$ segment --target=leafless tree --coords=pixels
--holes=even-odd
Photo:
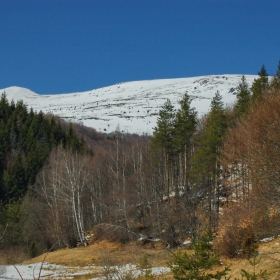
[[[87,189],[89,185],[90,170],[86,156],[79,155],[78,153],[65,150],[59,148],[51,154],[48,166],[44,168],[40,176],[40,187],[38,192],[42,194],[48,207],[49,211],[51,215],[50,228],[56,240],[60,246],[64,245],[63,237],[68,227],[72,228],[78,241],[83,245],[87,245],[85,234],[84,217],[84,200],[87,194]]]

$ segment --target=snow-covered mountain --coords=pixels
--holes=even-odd
[[[86,126],[92,127],[101,132],[111,132],[116,130],[117,128],[124,132],[143,134],[152,134],[156,124],[158,112],[166,100],[170,99],[174,106],[178,108],[178,102],[186,92],[193,97],[192,106],[195,107],[199,115],[203,115],[209,111],[211,100],[218,90],[223,97],[223,101],[226,106],[231,106],[236,100],[236,89],[241,79],[241,75],[218,75],[214,76],[204,76],[189,78],[165,79],[127,82],[83,92],[49,95],[39,95],[27,89],[18,87],[11,87],[0,90],[0,94],[5,91],[8,99],[16,101],[21,100],[36,111],[57,115],[68,121],[84,124]],[[246,75],[247,81],[250,87],[252,82],[258,76]]]

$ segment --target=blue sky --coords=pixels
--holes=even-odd
[[[83,91],[127,81],[164,78],[174,78],[216,74],[256,74],[264,63],[269,75],[275,74],[280,56],[280,0],[109,0],[0,0],[0,68],[0,88],[12,86],[21,86],[43,94]]]

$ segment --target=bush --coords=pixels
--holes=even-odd
[[[194,253],[195,254],[191,255],[185,252],[172,253],[173,255],[173,261],[169,265],[175,279],[182,280],[190,280],[197,279],[201,280],[220,279],[225,276],[230,269],[227,267],[220,271],[215,273],[210,273],[206,271],[214,265],[218,264],[219,260],[218,255],[213,252],[212,243],[212,237],[210,232],[204,235],[199,239],[193,239],[193,245]]]
[[[250,272],[246,270],[242,269],[241,272],[242,279],[251,280],[263,279],[267,279],[267,271],[265,270],[260,270],[259,273],[256,273],[256,267],[260,262],[261,258],[257,258],[257,254],[255,252],[251,261],[249,258],[248,260],[252,268],[252,272]]]
[[[155,277],[152,272],[152,265],[149,259],[149,256],[146,252],[139,261],[138,266],[141,271],[140,275],[140,279],[144,279],[147,280],[151,279],[151,280],[155,279]]]
[[[253,255],[256,251],[258,246],[256,242],[258,229],[255,222],[254,211],[249,211],[245,206],[241,207],[236,206],[225,210],[223,216],[221,216],[218,231],[217,236],[214,241],[214,249],[220,254],[231,258],[239,256],[244,257],[249,257]]]
[[[242,256],[248,258],[255,255],[257,252],[258,244],[256,243],[256,239],[254,235],[249,235],[251,236],[245,236],[243,237],[242,246]]]
[[[125,228],[120,226],[108,224],[102,224],[94,227],[93,231],[96,238],[97,239],[106,239],[112,242],[114,242],[125,243],[134,239],[135,239],[135,235],[134,235]]]

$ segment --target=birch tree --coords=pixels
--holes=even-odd
[[[51,228],[53,226],[52,232],[53,231],[59,244],[63,245],[63,234],[67,232],[67,227],[72,224],[72,230],[75,234],[76,239],[85,247],[87,244],[85,233],[84,217],[85,205],[83,205],[84,200],[88,193],[90,170],[87,164],[87,157],[79,155],[78,153],[65,150],[60,148],[54,151],[50,159],[48,170],[44,169],[42,175],[39,192],[41,192],[44,197],[52,216]]]

